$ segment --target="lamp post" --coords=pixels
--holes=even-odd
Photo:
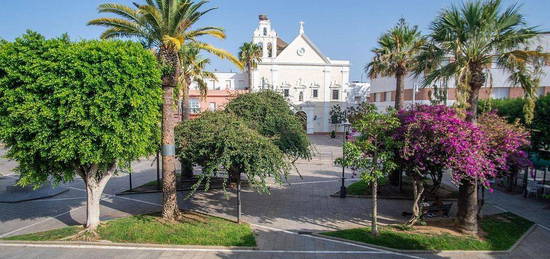
[[[343,164],[342,167],[341,185],[340,192],[340,198],[346,198],[347,192],[345,185],[345,167]],[[347,140],[348,132],[349,128],[351,124],[347,121],[343,123],[342,124],[344,130],[343,139],[343,148]],[[343,158],[345,159],[345,154],[343,149]]]

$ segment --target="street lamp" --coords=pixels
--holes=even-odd
[[[342,167],[341,187],[340,190],[340,198],[346,198],[347,192],[345,185],[345,167],[343,162]],[[348,135],[348,131],[351,125],[350,123],[346,121],[347,122],[342,123],[343,129],[344,129],[343,140],[343,147],[344,149],[344,144],[346,143]],[[345,154],[343,149],[343,158],[345,159]]]

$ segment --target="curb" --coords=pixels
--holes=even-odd
[[[86,248],[92,248],[100,246],[102,247],[125,248],[159,249],[194,249],[199,250],[199,249],[222,250],[257,250],[257,247],[242,246],[211,246],[189,245],[168,245],[160,244],[138,243],[115,243],[108,241],[89,242],[75,241],[28,241],[6,240],[0,240],[0,245],[26,245],[31,246],[36,245],[53,246],[57,245],[62,246],[78,246]]]
[[[321,234],[322,232],[311,233],[312,236],[321,237],[338,241],[343,242],[359,245],[368,246],[379,249],[386,250],[398,253],[411,254],[436,254],[443,253],[447,254],[454,253],[473,253],[487,255],[510,255],[513,250],[532,232],[538,226],[534,223],[509,249],[505,250],[488,251],[486,250],[409,250],[397,249],[378,245],[356,241],[342,238],[325,235]]]

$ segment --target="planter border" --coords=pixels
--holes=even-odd
[[[348,243],[366,246],[370,246],[374,248],[391,251],[396,253],[427,254],[452,253],[475,253],[489,255],[510,255],[512,251],[516,249],[520,242],[521,242],[537,227],[537,223],[533,223],[533,224],[509,249],[505,250],[441,250],[409,250],[399,249],[368,243],[357,241],[326,235],[320,234],[324,232],[317,232],[310,234],[313,236],[326,238]]]

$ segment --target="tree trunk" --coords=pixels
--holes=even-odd
[[[477,212],[478,212],[477,187],[477,183],[473,183],[467,180],[462,180],[461,184],[459,187],[459,193],[457,219],[457,227],[464,233],[476,235],[478,231]],[[483,74],[481,69],[477,69],[474,67],[470,70],[478,72],[473,72],[470,87],[470,92],[468,98],[468,104],[466,120],[473,123],[477,123],[477,109],[479,96],[479,92],[485,81],[485,77]]]
[[[92,165],[89,170],[83,171],[79,173],[84,180],[86,186],[87,198],[87,217],[85,226],[87,231],[95,232],[100,224],[100,203],[102,194],[107,183],[112,176],[116,168],[116,165],[111,166],[106,172],[99,171],[97,165]]]
[[[396,79],[396,87],[395,102],[394,106],[397,111],[398,111],[404,108],[404,80],[405,74],[404,69],[398,69],[398,70],[395,75]],[[389,176],[388,176],[390,184],[397,186],[399,185],[400,175],[398,174],[402,173],[400,169],[396,169],[391,172]]]
[[[190,119],[190,89],[189,89],[191,82],[190,84],[190,79],[187,79],[186,77],[185,81],[186,85],[183,91],[182,110],[182,121],[185,121]]]
[[[379,234],[377,226],[377,186],[378,184],[376,179],[371,183],[372,187],[372,207],[373,205],[372,214],[372,220],[371,231],[372,235],[377,236]]]
[[[395,75],[396,77],[396,86],[395,105],[395,109],[399,111],[400,110],[404,108],[404,81],[405,73],[403,69],[398,69],[398,70]]]
[[[477,184],[471,182],[467,180],[462,180],[459,189],[459,195],[457,203],[458,203],[457,224],[458,229],[462,232],[468,234],[476,235],[478,231],[477,212]]]
[[[481,88],[482,85],[478,85],[474,86],[471,86],[471,90],[469,95],[468,98],[468,104],[467,115],[466,120],[470,122],[475,123],[477,122],[477,112],[479,96],[479,92]]]
[[[182,170],[182,174],[181,177],[183,183],[183,180],[189,180],[193,178],[194,174],[193,170],[193,166],[191,162],[187,160],[182,160],[184,161],[181,161]]]
[[[241,206],[241,183],[240,174],[237,180],[237,214],[238,212],[237,223],[240,224],[241,222],[241,217],[242,213]]]
[[[413,214],[411,218],[406,224],[407,226],[411,226],[415,225],[417,221],[421,218],[422,210],[420,204],[424,190],[424,186],[422,180],[419,180],[415,177],[413,177],[413,182],[414,196],[412,214]]]
[[[252,84],[253,86],[252,73],[253,73],[251,65],[247,65],[248,77],[248,86],[249,92],[252,92]]]
[[[163,74],[162,81],[164,93],[163,97],[162,118],[162,160],[163,190],[163,204],[162,215],[165,220],[171,221],[176,220],[179,213],[179,209],[177,203],[176,187],[175,152],[174,125],[174,118],[175,114],[174,107],[174,91],[180,71],[178,55],[174,49],[162,46],[159,52],[159,56],[163,65],[173,69]]]

